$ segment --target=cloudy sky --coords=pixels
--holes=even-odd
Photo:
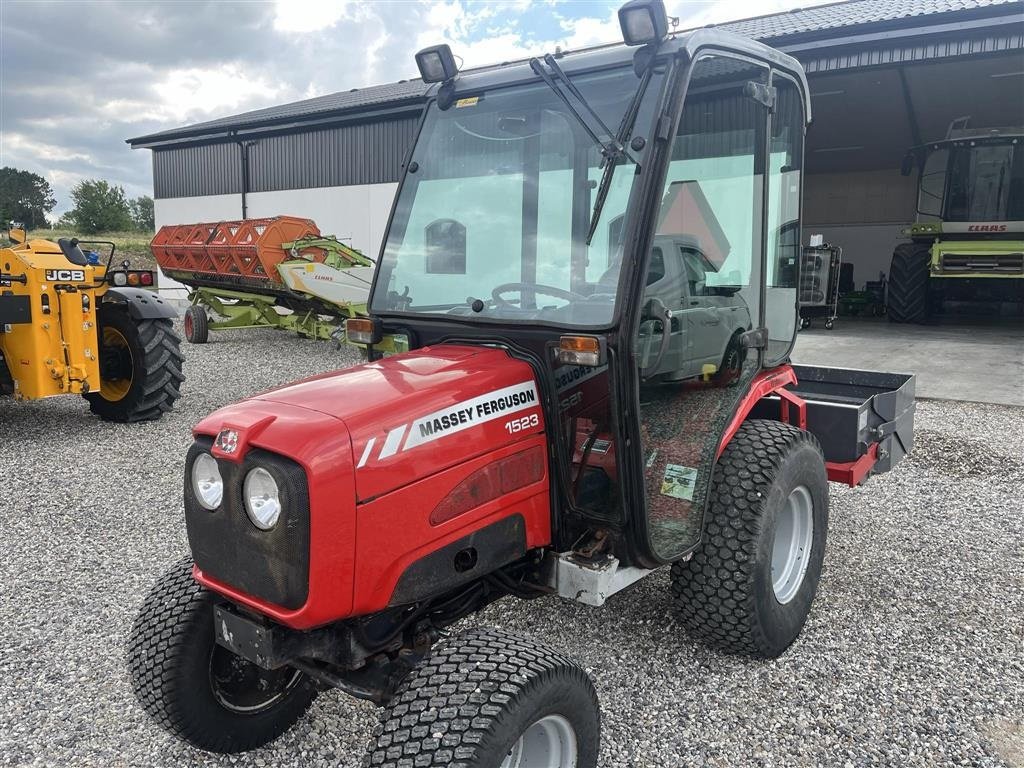
[[[123,186],[129,195],[152,194],[150,151],[128,149],[125,138],[314,96],[416,76],[412,53],[427,45],[448,41],[469,67],[562,48],[571,48],[621,39],[614,13],[621,2],[596,0],[510,0],[506,2],[475,2],[471,0],[282,0],[259,2],[173,0],[132,2],[0,0],[0,164],[36,172],[50,180],[58,200],[55,216],[69,208],[68,189],[83,178],[101,178]],[[824,0],[668,0],[666,4],[683,29],[817,4]]]

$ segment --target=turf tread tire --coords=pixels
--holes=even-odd
[[[723,651],[763,658],[777,658],[800,632],[816,590],[822,563],[827,525],[827,481],[821,448],[813,434],[781,422],[766,420],[746,420],[725,448],[715,467],[704,535],[699,546],[690,559],[672,564],[670,578],[674,604],[681,622],[690,633]],[[816,550],[812,548],[811,561],[792,609],[806,608],[779,637],[775,627],[767,626],[761,601],[765,601],[763,564],[763,536],[772,525],[765,507],[787,460],[800,452],[800,462],[810,465],[818,517],[815,521]]]
[[[909,242],[897,245],[893,253],[886,292],[887,313],[890,320],[899,323],[924,323],[928,318],[929,267],[931,256],[931,245],[927,243]]]
[[[126,339],[133,356],[133,377],[130,389],[123,399],[116,401],[106,399],[101,392],[85,394],[92,412],[107,421],[126,423],[157,420],[172,409],[174,403],[180,396],[180,388],[184,379],[182,354],[180,350],[180,338],[174,330],[170,319],[162,318],[134,321],[122,310],[115,309],[100,313],[100,335],[105,324],[112,326]]]
[[[214,596],[192,578],[192,558],[183,558],[155,583],[146,598],[132,626],[126,649],[126,662],[133,691],[145,712],[159,725],[173,735],[199,748],[214,752],[233,753],[255,748],[271,742],[291,727],[308,708],[318,693],[311,681],[303,680],[275,710],[252,715],[252,726],[241,730],[229,727],[239,716],[224,710],[224,716],[210,716],[210,704],[214,699],[205,700],[195,681],[182,674],[190,655],[196,652],[197,645],[214,642],[212,611]]]
[[[552,694],[572,699],[571,711],[556,710],[573,722],[578,741],[578,768],[595,768],[599,743],[599,706],[592,682],[582,668],[566,657],[538,643],[494,629],[474,629],[442,641],[404,679],[381,716],[363,765],[369,768],[497,768],[504,753],[525,726],[514,721],[522,716],[537,702]],[[526,727],[537,719],[530,714]]]

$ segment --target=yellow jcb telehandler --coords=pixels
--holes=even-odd
[[[25,229],[13,228],[9,232],[10,246],[0,249],[0,393],[24,401],[65,394],[81,394],[89,402],[92,412],[107,421],[132,422],[158,419],[171,408],[183,380],[180,341],[171,324],[178,312],[155,293],[155,272],[130,269],[127,260],[113,270],[114,243],[96,241],[28,239]],[[82,248],[82,244],[110,246],[105,265],[97,252]]]

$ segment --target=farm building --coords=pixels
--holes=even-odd
[[[945,137],[952,121],[969,116],[970,127],[1003,127],[1024,125],[1024,2],[995,0],[854,0],[723,24],[723,29],[760,40],[801,60],[812,91],[813,122],[807,133],[803,212],[805,238],[813,232],[842,247],[857,287],[888,270],[892,250],[906,224],[914,220],[918,205],[917,174],[900,174],[908,148]],[[315,219],[323,232],[335,234],[372,256],[379,250],[406,152],[412,144],[426,97],[426,86],[417,79],[337,93],[130,139],[131,147],[152,149],[156,225],[289,214]]]

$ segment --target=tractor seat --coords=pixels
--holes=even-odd
[[[77,238],[60,238],[57,242],[63,254],[70,263],[77,266],[86,266],[90,263],[81,249]]]

